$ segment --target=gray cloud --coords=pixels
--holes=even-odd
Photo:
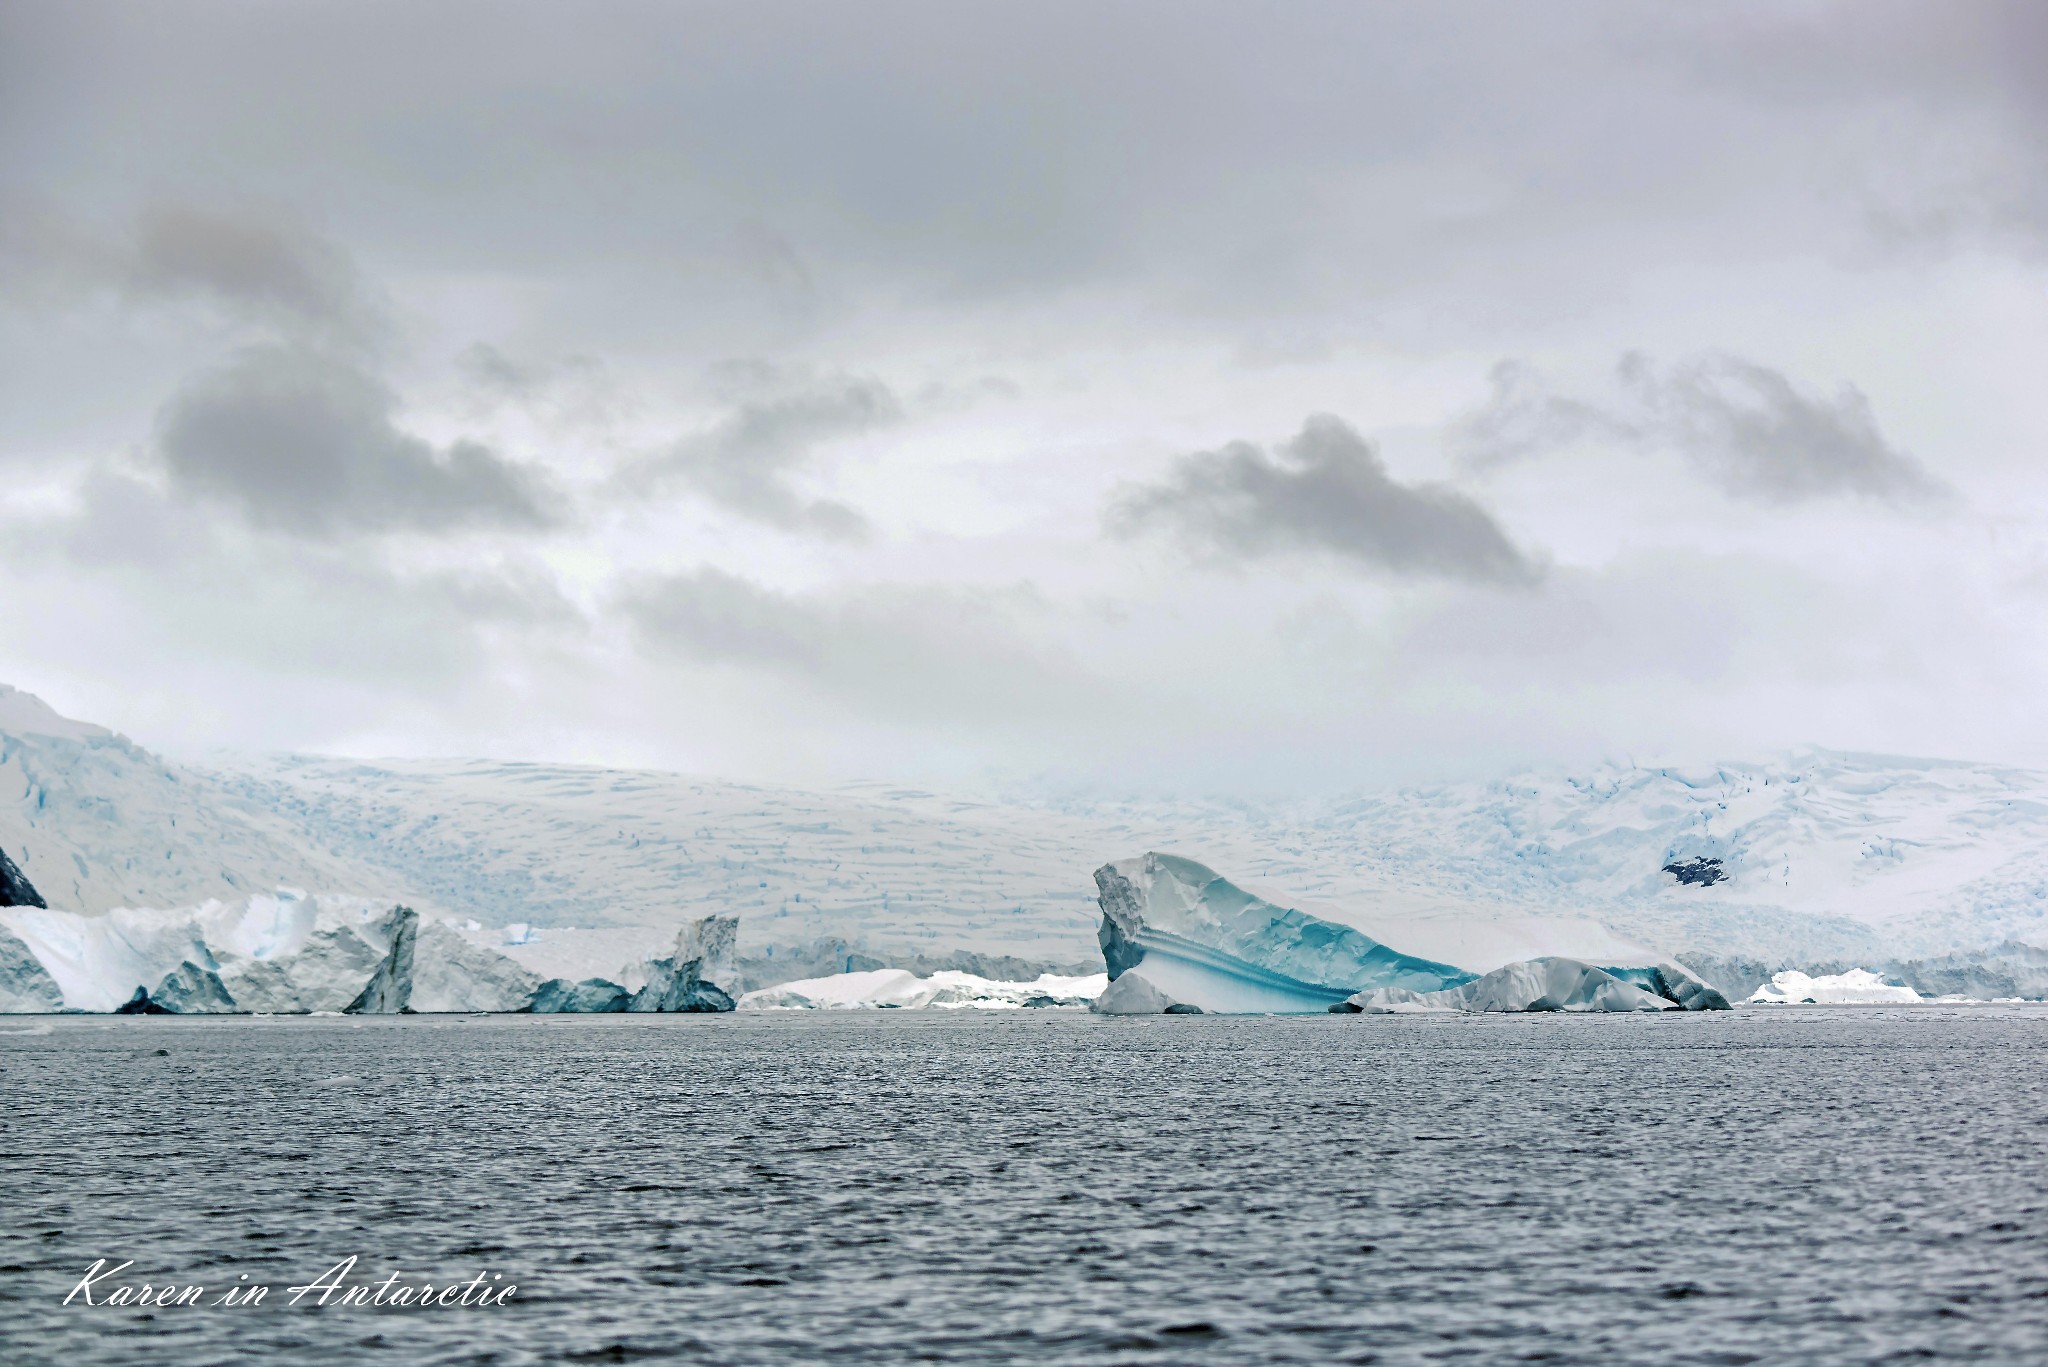
[[[0,295],[35,304],[113,297],[131,306],[196,305],[269,331],[351,342],[371,340],[384,326],[381,306],[345,251],[298,222],[259,214],[233,214],[172,201],[149,205],[118,231],[103,231],[63,215],[46,202],[16,194],[0,206]]]
[[[736,404],[725,418],[626,471],[626,486],[642,494],[684,487],[735,513],[776,528],[842,540],[861,540],[868,534],[868,521],[856,510],[836,500],[804,497],[789,481],[822,445],[836,439],[857,436],[901,420],[903,410],[892,391],[875,379],[848,375],[817,377],[790,374],[761,362],[732,362],[716,370],[716,383]]]
[[[656,658],[700,666],[727,666],[776,674],[813,687],[859,711],[910,721],[971,719],[999,723],[1114,710],[1113,688],[1086,676],[1055,641],[1039,639],[1046,606],[1031,590],[960,590],[923,586],[872,586],[819,595],[784,594],[715,568],[641,579],[624,587],[617,604],[643,649]]]
[[[138,223],[126,272],[128,290],[142,297],[204,296],[278,321],[349,330],[367,326],[371,309],[350,258],[337,247],[309,231],[277,223],[235,217],[178,205],[158,205],[145,212]]]
[[[21,617],[53,642],[67,634],[114,662],[154,648],[163,672],[270,669],[319,686],[453,689],[487,676],[506,647],[529,669],[535,656],[583,647],[590,624],[544,565],[518,553],[467,559],[458,566],[405,566],[361,546],[301,537],[253,539],[148,480],[104,468],[83,482],[70,506],[0,519],[0,564],[14,572],[36,612]]]
[[[191,381],[163,407],[158,419],[158,447],[174,491],[233,506],[253,522],[323,537],[347,533],[482,527],[537,531],[565,520],[558,499],[543,472],[507,461],[480,444],[460,440],[442,450],[395,425],[396,397],[379,380],[348,364],[305,348],[269,347],[246,351],[229,366]]]
[[[1491,371],[1489,400],[1455,424],[1450,435],[1451,448],[1474,469],[1496,466],[1584,443],[1618,444],[1642,451],[1676,451],[1701,475],[1734,497],[1765,503],[1788,504],[1836,496],[1858,496],[1895,504],[1935,504],[1949,497],[1949,489],[1882,435],[1867,395],[1846,383],[1831,397],[1804,393],[1779,371],[1739,357],[1718,354],[1694,358],[1661,371],[1641,354],[1629,353],[1617,366],[1620,396],[1605,405],[1558,394],[1527,366],[1503,361]]]
[[[1541,573],[1482,506],[1453,488],[1432,484],[1404,485],[1393,479],[1372,444],[1336,416],[1316,415],[1272,454],[1246,441],[1178,458],[1162,483],[1124,490],[1110,507],[1111,530],[1127,535],[1157,528],[1174,532],[1199,551],[1249,558],[1316,552],[1397,575],[1432,576],[1500,583],[1532,583]]]

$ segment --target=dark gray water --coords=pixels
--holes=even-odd
[[[1745,1011],[1707,1016],[1106,1020],[1058,1013],[316,1019],[0,1018],[0,1362],[15,1364],[288,1362],[1125,1363],[2048,1363],[2048,1013],[2036,1008]],[[466,1282],[484,1270],[520,1288],[504,1307],[442,1309],[291,1306],[285,1292],[353,1253],[359,1281]],[[135,1261],[118,1282],[204,1284],[206,1304],[153,1310],[59,1303],[95,1257]],[[274,1289],[253,1309],[212,1304],[244,1276]]]

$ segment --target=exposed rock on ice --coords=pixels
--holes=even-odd
[[[1098,1011],[1114,1014],[1163,1011],[1178,1003],[1222,1013],[1321,1012],[1364,988],[1385,987],[1427,992],[1469,981],[1474,975],[1453,966],[1404,954],[1349,926],[1278,905],[1245,891],[1199,863],[1172,855],[1152,853],[1103,866],[1095,874],[1102,918],[1098,937],[1113,987],[1097,1004]]]
[[[1444,990],[1422,993],[1396,988],[1380,988],[1358,993],[1334,1009],[1375,1014],[1422,1012],[1610,1012],[1729,1009],[1720,993],[1673,965],[1610,970],[1569,958],[1547,957],[1508,965],[1473,981]]]
[[[1028,982],[1001,982],[954,970],[943,970],[925,977],[903,969],[877,969],[797,981],[744,994],[738,1004],[740,1010],[824,1009],[828,1010],[953,1008],[1012,1009],[1034,1006],[1084,1006],[1110,986],[1105,974],[1074,976],[1047,974]]]
[[[1714,857],[1699,856],[1688,859],[1675,859],[1662,865],[1662,871],[1673,875],[1679,885],[1710,886],[1725,880],[1726,874],[1722,860]]]
[[[0,849],[0,907],[21,906],[44,908],[48,905],[27,878],[8,856],[4,849]]]
[[[1795,970],[1776,973],[1770,983],[1760,986],[1747,1000],[1753,1003],[1778,1004],[1910,1004],[1924,999],[1911,987],[1887,983],[1878,974],[1862,969],[1852,969],[1842,974],[1814,976]]]

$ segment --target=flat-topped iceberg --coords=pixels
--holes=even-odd
[[[1155,1014],[1177,1008],[1229,1013],[1291,1013],[1324,1011],[1362,988],[1382,986],[1429,992],[1470,980],[1474,975],[1451,965],[1404,954],[1349,926],[1276,904],[1248,892],[1194,860],[1150,852],[1143,857],[1106,864],[1095,873],[1102,918],[1098,936],[1111,984],[1094,1005],[1104,1014]]]
[[[961,971],[943,970],[924,977],[904,969],[884,969],[844,973],[786,983],[741,996],[737,1008],[743,1011],[822,1009],[826,1010],[959,1008],[1000,1009],[1086,1006],[1100,996],[1109,983],[1106,974],[1071,976],[1046,973],[1031,981],[1013,982],[994,980]]]
[[[1656,965],[1638,968],[1603,968],[1574,959],[1552,956],[1511,964],[1457,987],[1424,993],[1398,988],[1375,988],[1355,994],[1332,1010],[1379,1014],[1450,1012],[1614,1012],[1728,1009],[1728,1001],[1715,990],[1675,965]]]
[[[1888,983],[1876,973],[1861,969],[1852,969],[1842,974],[1811,976],[1795,969],[1775,973],[1770,982],[1759,987],[1747,1000],[1752,1003],[1771,1004],[1909,1004],[1926,1000],[1912,987]]]

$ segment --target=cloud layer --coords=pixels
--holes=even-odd
[[[375,378],[346,363],[310,350],[269,347],[247,351],[224,368],[194,378],[167,402],[158,418],[157,444],[174,490],[195,498],[219,502],[254,522],[316,536],[395,531],[443,531],[478,527],[535,532],[562,522],[565,513],[543,472],[511,463],[476,442],[457,441],[441,449],[395,425],[396,396]]]
[[[729,363],[720,370],[728,393],[738,392],[731,411],[715,423],[676,442],[663,453],[637,462],[626,471],[626,486],[641,495],[685,489],[733,513],[777,529],[851,541],[865,539],[870,527],[860,512],[842,502],[800,494],[794,480],[822,446],[837,439],[860,436],[899,422],[903,411],[891,389],[868,377],[789,375],[765,363]]]
[[[1703,355],[1661,371],[1649,358],[1631,352],[1618,365],[1619,398],[1608,403],[1559,395],[1528,367],[1504,361],[1490,375],[1490,399],[1453,428],[1452,445],[1468,464],[1484,469],[1589,443],[1619,444],[1647,453],[1676,452],[1701,475],[1733,497],[1777,505],[1848,495],[1901,505],[1942,503],[1952,492],[1882,434],[1867,395],[1846,383],[1831,397],[1804,392],[1780,371],[1733,355]]]
[[[1737,753],[1799,742],[2048,761],[2048,467],[2037,358],[2048,353],[2048,107],[2038,61],[2044,10],[2027,0],[1813,0],[1651,7],[1625,0],[1290,6],[989,4],[456,0],[413,9],[316,1],[285,6],[0,5],[0,630],[15,683],[129,732],[210,743],[524,755],[834,778],[947,772],[1241,790],[1615,749]]]

